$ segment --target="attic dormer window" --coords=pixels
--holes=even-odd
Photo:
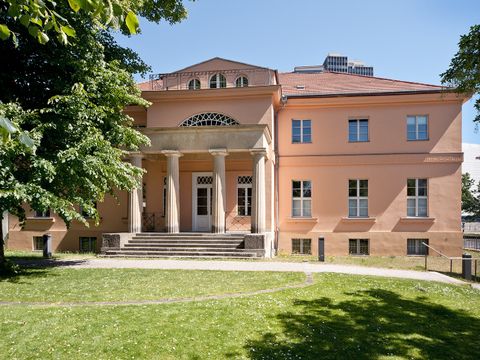
[[[188,85],[188,89],[191,90],[196,90],[200,89],[201,85],[200,80],[198,79],[193,79],[189,81]]]
[[[236,79],[236,87],[248,87],[248,78],[244,76],[241,76]]]
[[[210,88],[225,88],[226,86],[226,79],[224,75],[220,73],[215,73],[210,79]]]

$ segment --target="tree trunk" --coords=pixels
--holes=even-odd
[[[3,266],[5,262],[4,243],[3,236],[4,238],[3,231],[3,213],[4,212],[0,213],[0,268],[3,267]]]

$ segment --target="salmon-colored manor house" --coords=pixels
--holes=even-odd
[[[54,251],[101,251],[108,255],[143,256],[271,256],[278,253],[293,253],[321,255],[423,255],[427,250],[423,242],[448,255],[460,255],[462,247],[461,216],[461,109],[466,98],[433,85],[325,71],[280,73],[274,70],[219,58],[209,60],[169,74],[162,74],[140,85],[143,97],[153,104],[148,108],[130,107],[125,110],[135,119],[135,126],[151,139],[151,145],[131,154],[129,161],[146,170],[141,190],[119,194],[120,203],[110,197],[97,205],[101,217],[100,226],[87,228],[79,223],[67,230],[63,222],[54,214],[30,214],[23,229],[15,217],[9,216],[8,249],[41,249],[41,236],[46,233],[52,234]]]

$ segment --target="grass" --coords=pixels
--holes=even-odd
[[[43,258],[43,253],[40,251],[32,251],[10,250],[5,250],[5,255],[8,259],[16,261],[21,260],[35,260]],[[88,259],[95,258],[97,254],[91,253],[65,252],[57,252],[52,254],[53,259],[63,260],[74,259]]]
[[[300,273],[260,272],[239,272],[197,271],[187,272],[179,270],[111,269],[29,268],[25,268],[18,276],[3,279],[0,283],[0,301],[46,302],[71,301],[109,301],[152,300],[166,298],[180,298],[252,291],[263,289],[280,287],[285,285],[303,282],[305,275]]]
[[[478,359],[480,349],[480,297],[478,291],[465,287],[417,281],[332,274],[318,274],[313,285],[300,289],[291,289],[275,293],[245,297],[187,303],[135,306],[118,306],[50,307],[0,306],[0,355],[7,359],[168,359],[334,359],[343,358],[362,359]],[[183,271],[173,274],[167,271],[161,279],[164,288],[181,288],[179,295],[189,293],[193,280],[202,281],[202,277],[210,275],[202,284],[208,286],[210,282],[229,283],[228,273]],[[227,291],[245,289],[252,279],[264,273],[250,273],[250,277],[229,286]],[[65,283],[74,275],[68,271],[45,274]],[[142,270],[136,275],[152,279],[162,275],[152,270]],[[34,286],[44,278],[26,276],[24,280]],[[154,285],[146,285],[136,296],[156,290]],[[119,293],[124,283],[111,284],[110,291]],[[103,276],[117,278],[117,272],[108,270]],[[72,287],[81,279],[83,270],[79,270]],[[168,294],[178,290],[164,290],[158,293]],[[93,282],[91,291],[96,292],[97,283]],[[124,293],[132,291],[129,284]],[[282,282],[293,281],[287,276]],[[56,291],[46,287],[45,292]],[[265,279],[264,286],[271,286]]]

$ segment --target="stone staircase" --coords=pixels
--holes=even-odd
[[[107,248],[103,251],[103,256],[110,257],[144,257],[167,258],[256,258],[263,257],[263,250],[255,249],[245,249],[245,234],[223,234],[201,233],[181,233],[177,234],[155,233],[137,233],[132,236],[117,248]]]

